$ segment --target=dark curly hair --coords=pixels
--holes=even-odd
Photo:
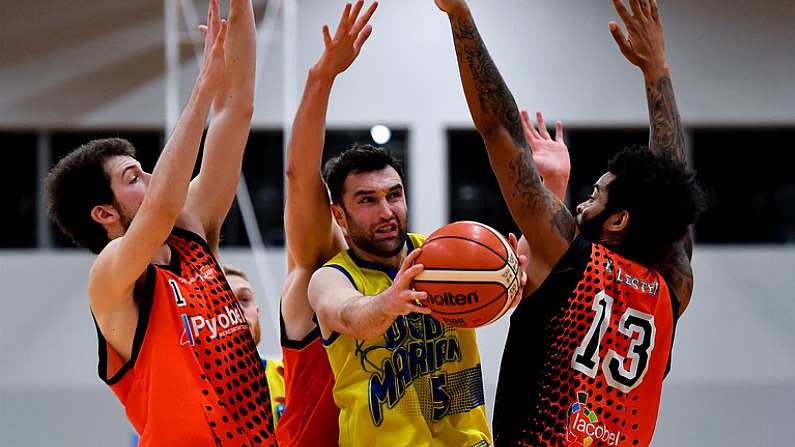
[[[396,170],[401,180],[405,180],[401,162],[385,150],[366,144],[355,144],[338,156],[330,159],[324,165],[323,175],[330,192],[333,203],[342,205],[342,196],[344,192],[344,183],[350,173],[359,173],[380,170],[390,165]]]
[[[631,217],[620,248],[623,255],[639,261],[652,261],[662,254],[675,242],[684,236],[688,228],[706,207],[706,199],[704,191],[696,179],[695,171],[688,168],[684,162],[676,159],[671,154],[653,152],[644,146],[635,145],[624,148],[608,162],[608,171],[616,176],[608,186],[608,196],[605,212],[610,213],[626,210]]]
[[[89,249],[94,253],[99,253],[109,241],[105,228],[91,218],[91,211],[96,205],[116,204],[111,186],[111,178],[105,167],[106,161],[115,156],[126,156],[135,157],[135,149],[129,141],[118,138],[93,140],[80,146],[61,159],[49,173],[46,179],[46,197],[49,214],[58,227],[78,245]]]

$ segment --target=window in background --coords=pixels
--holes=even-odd
[[[448,130],[448,147],[450,215],[451,221],[462,220],[476,220],[491,226],[504,233],[519,231],[510,214],[500,191],[498,184],[490,167],[484,143],[476,131],[469,129]],[[648,130],[641,128],[623,128],[609,129],[573,128],[565,130],[566,142],[569,147],[572,167],[569,185],[567,205],[574,213],[574,208],[591,193],[593,184],[606,170],[608,160],[625,146],[633,144],[647,144]]]
[[[701,217],[696,226],[696,241],[703,243],[770,243],[795,242],[795,172],[790,164],[786,162],[795,136],[795,128],[734,128],[730,129],[702,128],[692,130],[693,154],[694,166],[709,195],[709,208]]]
[[[489,225],[504,234],[508,232],[520,233],[509,212],[501,193],[496,179],[491,169],[484,143],[477,131],[470,129],[452,129],[447,131],[449,179],[448,188],[450,221],[473,220]]]
[[[0,248],[32,248],[36,246],[37,217],[37,206],[45,206],[39,204],[37,198],[38,177],[37,172],[37,135],[33,132],[13,132],[5,131],[0,133],[4,166],[4,171],[0,181],[0,187],[5,195],[3,217],[0,221]]]
[[[283,170],[283,139],[281,130],[253,130],[249,136],[243,162],[243,171],[263,242],[267,245],[284,245],[283,218],[284,177]],[[235,200],[222,229],[221,246],[247,247],[250,245],[237,199]]]

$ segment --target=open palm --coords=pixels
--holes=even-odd
[[[531,149],[534,162],[541,176],[545,178],[557,178],[568,179],[571,171],[569,153],[563,137],[563,125],[559,120],[555,124],[556,131],[554,140],[547,131],[541,112],[537,112],[538,129],[535,128],[526,110],[522,110],[521,115],[525,138]]]
[[[353,7],[350,3],[346,4],[333,38],[331,35],[327,24],[323,26],[323,35],[325,50],[316,66],[319,70],[331,76],[335,76],[344,71],[350,66],[359,54],[364,43],[372,32],[372,27],[368,23],[379,4],[376,2],[372,4],[360,18],[359,16],[364,4],[364,0],[358,0]]]

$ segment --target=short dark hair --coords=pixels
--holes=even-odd
[[[388,152],[383,149],[367,144],[355,144],[338,156],[330,159],[325,163],[323,175],[330,192],[333,203],[342,205],[342,196],[344,192],[344,183],[349,174],[375,171],[383,169],[388,166],[394,168],[403,182],[404,176],[401,162]]]
[[[49,173],[45,181],[48,211],[51,217],[58,227],[78,245],[86,248],[98,254],[109,242],[106,229],[91,217],[91,211],[96,205],[116,204],[111,186],[111,178],[105,167],[107,160],[115,156],[126,156],[135,157],[135,149],[129,141],[119,138],[93,140],[80,146],[61,159]]]
[[[631,216],[624,239],[620,246],[623,255],[642,262],[650,262],[658,258],[675,242],[684,236],[688,228],[706,207],[706,199],[704,191],[696,179],[695,171],[688,168],[685,162],[674,158],[672,154],[664,153],[656,153],[643,146],[637,145],[626,147],[608,162],[608,171],[616,176],[608,186],[608,198],[605,212],[611,213],[626,210]]]

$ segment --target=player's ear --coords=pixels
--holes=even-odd
[[[613,213],[608,217],[605,222],[605,230],[612,233],[620,233],[625,231],[629,223],[630,219],[629,213],[625,210],[621,210],[621,211]]]
[[[111,205],[96,205],[91,211],[91,216],[93,220],[102,225],[110,225],[119,220],[119,215],[116,209]]]
[[[337,204],[331,204],[330,207],[333,216],[335,220],[339,226],[343,231],[344,235],[348,235],[347,226],[347,222],[345,216],[345,210],[341,205]]]

